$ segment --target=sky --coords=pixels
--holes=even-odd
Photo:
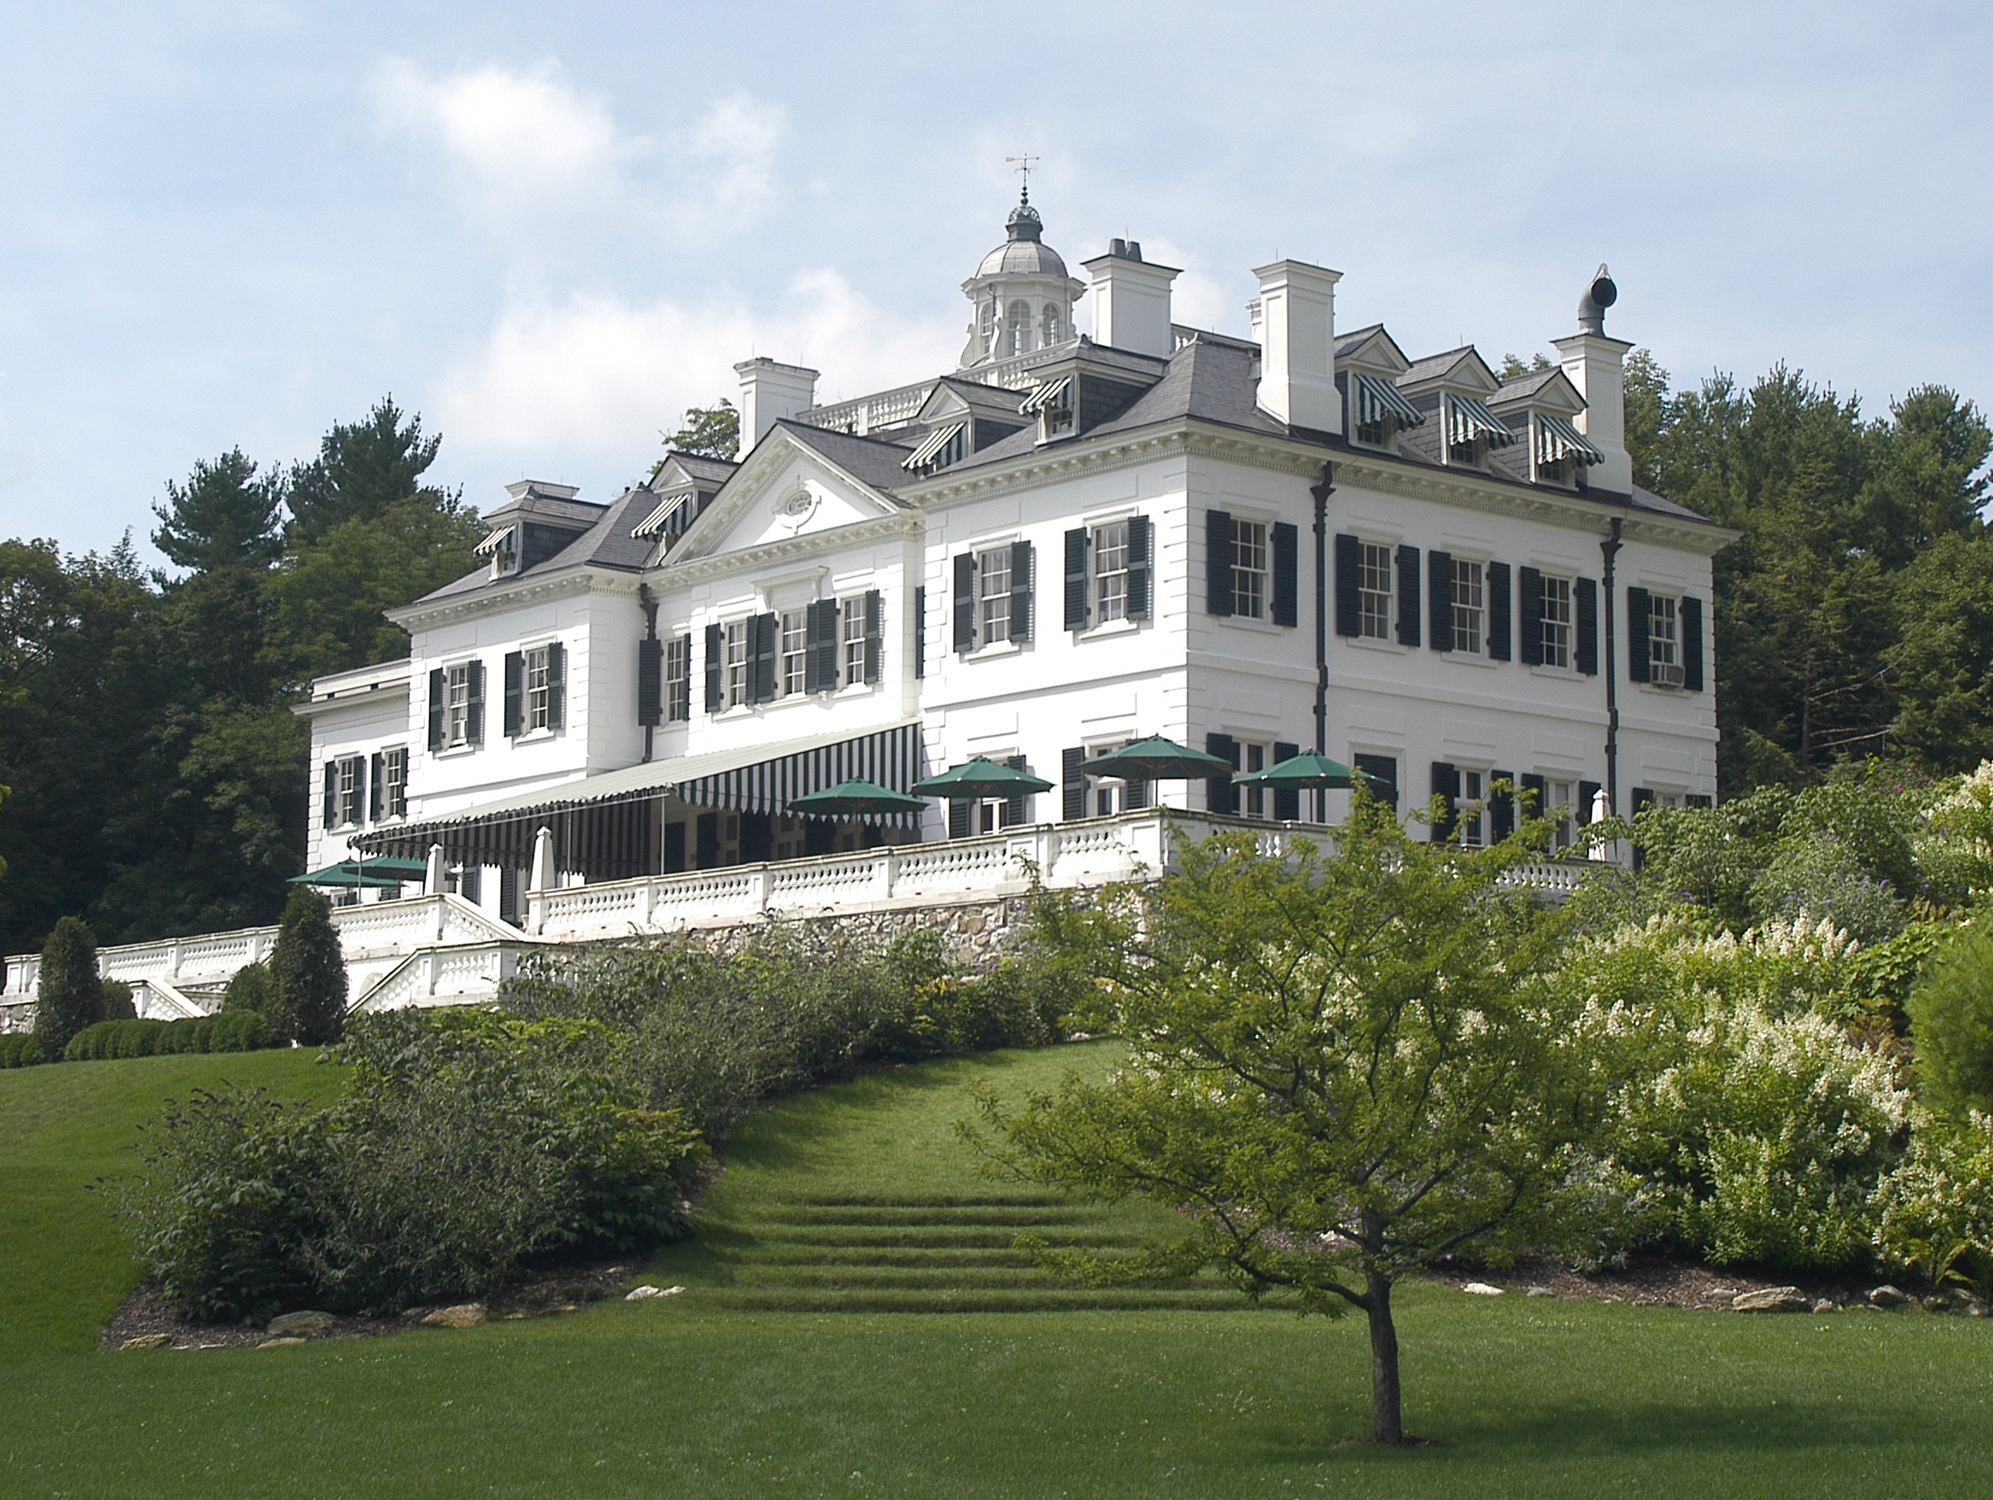
[[[312,455],[320,434],[390,394],[444,439],[433,476],[488,510],[515,478],[556,479],[604,501],[645,472],[687,407],[737,392],[732,364],[757,353],[818,368],[827,401],[952,370],[970,310],[958,287],[1001,236],[1018,182],[1005,157],[1030,152],[1046,238],[1074,268],[1122,235],[1177,267],[1176,320],[1243,334],[1253,266],[1287,256],[1339,269],[1338,326],[1383,321],[1411,357],[1473,341],[1492,361],[1574,331],[1576,297],[1602,261],[1621,287],[1608,331],[1649,348],[1681,385],[1722,369],[1748,379],[1782,360],[1877,412],[1917,384],[1942,383],[1993,406],[1993,106],[1985,82],[1993,9],[1983,4],[1370,3],[756,4],[103,3],[66,7],[0,1],[0,537],[54,537],[68,550],[107,549],[129,530],[143,558],[166,483],[233,447],[274,466]]]

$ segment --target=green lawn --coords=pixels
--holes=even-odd
[[[670,1250],[644,1276],[691,1288],[676,1299],[604,1304],[570,1318],[270,1350],[111,1355],[79,1352],[126,1282],[101,1213],[73,1184],[103,1170],[135,1114],[242,1059],[163,1059],[0,1074],[0,1167],[8,1248],[0,1377],[0,1495],[89,1496],[1248,1496],[1311,1491],[1368,1496],[1978,1496],[1989,1490],[1993,1329],[1978,1321],[1910,1315],[1763,1318],[1408,1290],[1402,1316],[1409,1424],[1447,1446],[1387,1455],[1344,1443],[1366,1420],[1367,1347],[1358,1321],[1301,1320],[1282,1312],[1197,1311],[1201,1288],[1155,1288],[1121,1309],[899,1312],[780,1310],[898,1305],[958,1308],[979,1288],[1023,1306],[1054,1294],[961,1212],[976,1198],[993,1218],[1112,1241],[1141,1229],[1145,1212],[1080,1213],[977,1178],[953,1131],[974,1075],[1018,1087],[1112,1059],[1101,1046],[916,1067],[793,1101],[757,1119],[732,1145],[702,1243]],[[16,1199],[29,1156],[72,1184],[36,1202]],[[337,1083],[277,1055],[263,1081],[293,1090]],[[80,1133],[58,1148],[50,1133],[64,1118]]]

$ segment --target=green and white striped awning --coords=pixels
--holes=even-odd
[[[962,433],[967,424],[965,419],[939,425],[932,431],[903,463],[902,467],[909,471],[918,471],[934,461],[952,441]]]
[[[648,537],[665,532],[673,515],[694,498],[695,492],[687,490],[666,494],[650,515],[631,530],[632,537]],[[682,525],[676,530],[683,531]]]
[[[1069,374],[1041,382],[1019,407],[1020,415],[1033,415],[1044,409],[1063,405],[1073,377]]]
[[[1365,425],[1380,423],[1387,417],[1394,419],[1400,427],[1411,428],[1423,425],[1427,415],[1413,405],[1389,380],[1359,372],[1352,372],[1355,387],[1357,423]]]
[[[1604,463],[1604,454],[1565,418],[1540,412],[1534,415],[1535,461],[1538,466],[1553,464],[1567,457],[1575,458],[1578,463],[1588,465]]]
[[[1493,414],[1483,402],[1471,396],[1447,393],[1444,398],[1446,418],[1446,441],[1449,446],[1468,443],[1478,438],[1486,439],[1490,447],[1505,447],[1518,441],[1515,432]]]
[[[517,524],[507,524],[494,529],[474,547],[474,554],[482,556],[489,556],[499,551],[511,548],[518,529]]]

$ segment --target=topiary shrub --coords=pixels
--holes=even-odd
[[[1993,933],[1975,926],[1960,931],[1938,952],[1911,993],[1907,1008],[1915,1057],[1915,1072],[1923,1102],[1940,1112],[1959,1116],[1970,1110],[1993,1113]]]
[[[138,1020],[133,990],[130,985],[116,979],[105,979],[101,984],[104,1018],[108,1020]]]
[[[341,1033],[347,1001],[347,976],[337,932],[332,923],[330,903],[321,895],[303,886],[294,889],[285,907],[270,967],[277,995],[273,1029],[279,1038],[318,1046],[336,1041]]]
[[[157,1050],[160,1037],[167,1031],[169,1023],[157,1020],[126,1019],[102,1021],[77,1034],[66,1047],[64,1056],[67,1061],[89,1061],[150,1056]]]
[[[88,927],[77,917],[64,917],[57,922],[44,948],[38,976],[35,1031],[45,1061],[61,1059],[71,1039],[86,1028],[104,1019],[103,998],[94,941]]]
[[[0,1035],[0,1069],[4,1069],[29,1066],[43,1061],[38,1038],[31,1032]]]
[[[272,1036],[282,1035],[288,1041],[290,1029],[282,1014],[275,981],[268,964],[258,962],[242,966],[231,978],[224,993],[221,1011],[227,1013],[247,1011],[257,1013],[263,1017]]]
[[[208,1050],[212,1052],[247,1052],[272,1045],[270,1029],[262,1014],[254,1010],[234,1011],[225,1010],[212,1017],[208,1033]]]

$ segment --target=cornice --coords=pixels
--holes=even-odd
[[[640,581],[634,573],[607,570],[594,565],[578,565],[558,572],[504,581],[466,594],[393,608],[384,612],[389,620],[410,629],[506,612],[524,605],[592,593],[635,597]]]
[[[784,563],[807,560],[833,550],[897,536],[919,538],[924,532],[923,518],[916,512],[906,510],[825,530],[801,533],[795,536],[734,551],[696,557],[680,562],[667,561],[645,573],[645,581],[661,587],[674,587],[708,581]]]

